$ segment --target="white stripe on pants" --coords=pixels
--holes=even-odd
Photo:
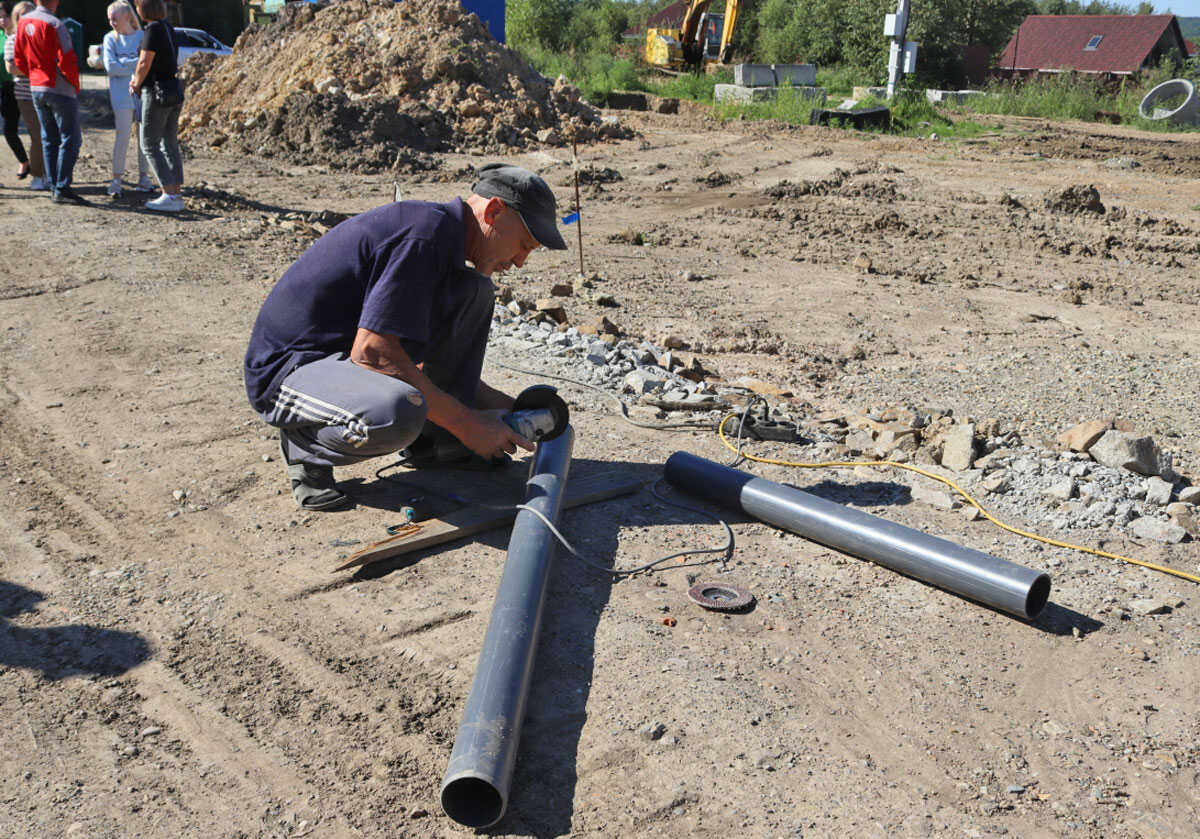
[[[112,158],[112,173],[114,178],[121,178],[125,173],[128,146],[132,133],[132,127],[137,117],[136,109],[130,108],[114,109],[115,129],[115,134]],[[150,172],[149,163],[141,148],[140,142],[135,141],[138,151],[138,169],[139,179],[149,178]]]

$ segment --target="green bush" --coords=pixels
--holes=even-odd
[[[817,86],[823,87],[831,97],[838,95],[850,96],[855,86],[861,83],[862,72],[859,68],[846,64],[836,64],[828,66],[817,65],[816,82]]]

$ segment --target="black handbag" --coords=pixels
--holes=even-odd
[[[165,81],[161,80],[155,80],[150,92],[152,99],[156,106],[169,107],[180,105],[184,102],[184,93],[182,85],[177,78],[173,77]]]

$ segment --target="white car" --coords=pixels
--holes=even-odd
[[[176,27],[174,31],[177,39],[178,64],[182,64],[192,55],[196,53],[212,53],[218,55],[232,55],[232,48],[224,44],[208,33],[203,30],[183,27]]]
[[[178,63],[183,64],[191,55],[201,52],[212,53],[218,55],[228,55],[232,53],[232,48],[224,44],[208,33],[199,29],[180,27],[174,29],[177,40]],[[90,45],[86,64],[93,69],[103,70],[102,51],[102,44]]]

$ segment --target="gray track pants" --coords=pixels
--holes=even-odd
[[[343,352],[294,369],[284,380],[273,407],[260,415],[268,424],[283,429],[288,461],[330,466],[342,465],[390,454],[410,445],[425,428],[427,408],[423,395],[410,384],[354,364]],[[457,281],[472,283],[474,293],[444,336],[436,340],[421,368],[434,384],[470,407],[475,401],[494,305],[494,288],[490,279],[468,268]]]

